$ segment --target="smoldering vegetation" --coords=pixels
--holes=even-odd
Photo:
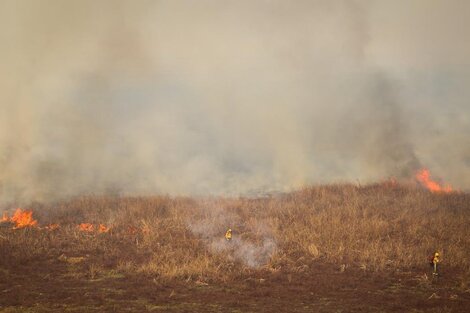
[[[0,4],[0,70],[3,74],[0,79],[0,202],[52,201],[85,194],[149,195],[154,194],[193,195],[242,195],[291,190],[307,184],[346,181],[372,182],[387,177],[409,178],[422,165],[457,188],[469,189],[469,105],[468,40],[463,30],[468,28],[468,3],[464,1],[434,1],[430,4],[418,0],[396,5],[385,1],[213,1],[16,1],[2,0]]]
[[[428,257],[436,250],[442,254],[441,270],[463,293],[470,286],[469,195],[462,193],[433,193],[414,187],[388,182],[360,187],[355,185],[330,185],[305,188],[295,192],[262,198],[110,197],[82,197],[50,206],[35,204],[30,206],[38,225],[13,230],[7,223],[0,223],[0,278],[8,282],[9,274],[37,264],[48,264],[53,267],[67,265],[69,279],[97,279],[117,274],[153,280],[160,284],[167,281],[226,282],[260,276],[267,278],[292,273],[313,274],[319,264],[330,264],[336,267],[339,273],[355,271],[391,273],[406,272],[416,278],[430,272]],[[82,231],[77,227],[80,223],[105,224],[110,230],[102,233]],[[233,241],[225,240],[224,235],[229,226],[233,231]],[[44,227],[52,223],[59,224],[58,228],[51,230]]]
[[[214,253],[227,254],[231,260],[241,262],[247,266],[255,268],[261,266],[267,262],[276,251],[276,242],[271,228],[267,219],[255,219],[251,218],[245,219],[247,216],[243,213],[243,209],[239,208],[236,210],[227,210],[224,205],[225,199],[207,199],[200,204],[203,209],[203,213],[200,219],[189,219],[187,223],[192,233],[201,238],[210,251]],[[219,234],[223,234],[227,229],[231,229],[232,225],[236,226],[233,239],[228,240]]]

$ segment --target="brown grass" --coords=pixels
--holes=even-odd
[[[351,267],[359,267],[366,271],[409,269],[426,266],[427,258],[434,250],[439,250],[443,257],[442,267],[459,269],[462,288],[468,288],[470,272],[470,196],[464,193],[436,194],[410,187],[391,184],[375,184],[370,186],[334,185],[311,187],[292,193],[259,198],[207,198],[161,197],[83,197],[50,205],[33,204],[26,209],[32,209],[41,226],[57,222],[62,226],[56,231],[34,228],[14,230],[4,224],[0,226],[0,274],[20,265],[39,260],[51,260],[70,261],[71,274],[96,279],[103,275],[135,274],[153,277],[160,282],[171,279],[202,282],[233,280],[257,271],[273,272],[282,271],[296,273],[304,271],[318,262],[336,263],[339,270],[344,271]],[[112,229],[107,233],[85,233],[77,229],[78,224],[88,222],[97,225],[101,222]],[[223,236],[228,226],[234,230],[234,242],[225,242]]]

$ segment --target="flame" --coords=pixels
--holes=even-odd
[[[22,209],[18,208],[15,212],[13,216],[10,220],[12,222],[16,224],[14,228],[15,229],[23,228],[25,227],[32,226],[36,226],[37,222],[38,221],[34,220],[32,216],[33,212],[31,211],[23,211]]]
[[[99,227],[98,231],[100,232],[98,233],[105,233],[109,231],[109,228],[102,224],[100,224]]]
[[[94,229],[93,225],[89,223],[80,223],[82,224],[78,225],[79,230],[82,231],[88,232],[92,232]]]
[[[417,181],[419,182],[430,191],[433,192],[439,192],[448,193],[452,191],[452,189],[449,185],[443,186],[437,182],[431,179],[429,170],[424,168],[417,172],[416,177]]]
[[[53,223],[55,224],[50,224],[44,227],[47,230],[52,231],[57,230],[60,226],[59,224]]]

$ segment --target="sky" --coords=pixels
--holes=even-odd
[[[0,182],[0,202],[23,201],[45,201],[92,193],[200,195],[241,195],[290,190],[311,184],[346,182],[370,183],[394,177],[409,181],[421,167],[429,168],[433,176],[461,190],[470,190],[470,41],[467,33],[470,28],[470,2],[462,0],[354,1],[209,0],[125,1],[0,0]]]

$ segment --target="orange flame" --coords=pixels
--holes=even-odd
[[[99,227],[98,231],[100,232],[98,233],[105,233],[109,231],[109,228],[102,224],[100,224]]]
[[[82,224],[78,225],[79,230],[82,231],[88,232],[92,232],[94,228],[92,224],[88,223],[80,223]]]
[[[37,221],[32,218],[33,211],[23,211],[22,209],[18,208],[15,212],[13,216],[10,220],[17,225],[13,228],[16,229],[27,227],[30,226],[36,226],[37,222]]]
[[[22,209],[18,208],[15,212],[12,218],[9,218],[7,213],[5,211],[3,214],[2,218],[0,219],[0,223],[8,222],[13,223],[16,225],[12,228],[14,229],[18,229],[30,226],[37,226],[37,221],[33,219],[32,214],[34,213],[31,211],[23,211]],[[60,227],[59,224],[50,224],[46,226],[45,225],[44,229],[51,231],[58,229]]]
[[[416,174],[416,178],[418,182],[419,182],[430,191],[433,192],[439,192],[448,193],[452,191],[452,189],[449,185],[443,186],[437,182],[431,179],[429,170],[424,168],[423,168]]]

